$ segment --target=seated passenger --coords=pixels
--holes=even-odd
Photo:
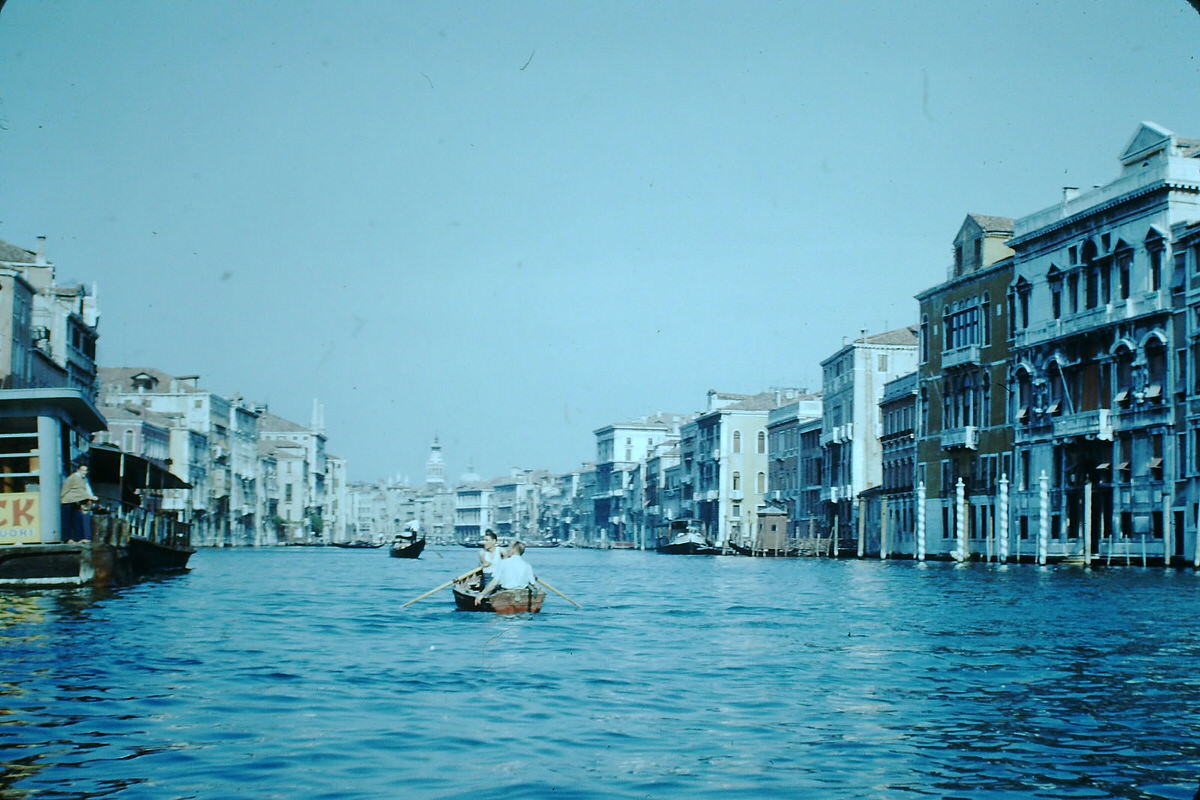
[[[531,566],[523,557],[525,547],[521,541],[514,541],[505,556],[494,568],[494,576],[477,597],[475,601],[477,605],[486,597],[498,589],[522,589],[534,583],[536,578]]]

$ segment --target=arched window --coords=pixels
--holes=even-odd
[[[1145,345],[1145,351],[1147,370],[1147,383],[1144,394],[1145,401],[1149,403],[1161,403],[1163,398],[1167,376],[1167,353],[1162,341],[1156,337],[1152,337]]]
[[[732,472],[732,489],[736,491],[741,489],[741,485],[740,472]]]
[[[1052,416],[1063,414],[1064,396],[1064,384],[1061,370],[1057,362],[1051,362],[1046,369],[1047,406],[1046,413]]]
[[[756,479],[756,493],[763,494],[766,490],[766,476],[764,472],[758,472]]]
[[[130,429],[126,429],[123,434],[123,440],[122,449],[127,452],[133,452],[134,448],[134,431]]]
[[[929,331],[929,320],[928,315],[922,315],[920,326],[920,355],[921,363],[926,363],[929,359],[930,350]]]
[[[741,453],[741,435],[740,431],[734,431],[732,438],[732,445],[734,453]]]
[[[757,453],[762,454],[766,453],[766,437],[765,432],[759,431],[757,435]]]
[[[1017,422],[1029,422],[1030,416],[1030,408],[1032,401],[1032,380],[1028,371],[1022,368],[1017,371],[1015,378],[1016,407],[1015,418]]]
[[[1113,363],[1113,378],[1112,385],[1115,392],[1114,401],[1120,406],[1127,406],[1131,400],[1133,388],[1133,353],[1127,346],[1121,345],[1114,354]]]
[[[1129,298],[1131,293],[1131,274],[1133,259],[1133,251],[1126,242],[1119,240],[1115,251],[1114,262],[1114,267],[1116,275],[1117,297],[1123,300]]]

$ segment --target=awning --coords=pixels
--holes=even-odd
[[[191,488],[191,485],[169,471],[165,466],[147,458],[124,452],[110,445],[92,445],[88,454],[89,470],[89,479],[94,483],[117,484],[128,490],[147,489],[161,490]]]

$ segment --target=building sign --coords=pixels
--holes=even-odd
[[[0,544],[40,543],[40,511],[39,494],[36,492],[0,494]]]

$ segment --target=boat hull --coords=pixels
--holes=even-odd
[[[416,559],[420,556],[425,546],[425,539],[420,539],[410,543],[399,543],[393,544],[389,550],[389,556],[395,558]]]
[[[721,549],[704,543],[690,541],[659,544],[656,552],[667,554],[698,555],[716,555],[721,554]]]
[[[189,557],[196,552],[193,548],[173,546],[153,541],[140,537],[130,537],[127,548],[132,567],[136,574],[149,574],[161,572],[174,572],[186,570]]]
[[[491,612],[502,614],[525,613],[536,613],[541,610],[546,594],[541,588],[531,587],[522,589],[498,590],[478,604],[475,603],[479,593],[471,588],[464,582],[454,584],[453,591],[457,608],[464,611]]]

